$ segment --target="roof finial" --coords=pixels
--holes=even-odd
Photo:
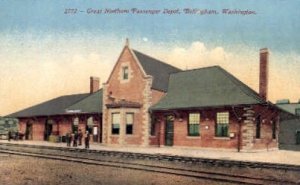
[[[129,47],[129,40],[130,39],[126,38],[125,46]]]

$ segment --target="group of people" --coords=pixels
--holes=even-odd
[[[66,134],[66,138],[67,146],[70,147],[72,142],[73,147],[81,146],[82,144],[82,140],[84,137],[85,148],[88,149],[89,147],[90,135],[88,131],[86,131],[83,135],[83,132],[79,129],[78,133],[77,131],[73,132],[69,132]]]
[[[20,139],[21,141],[23,138],[24,134],[19,132],[16,132],[8,131],[7,136],[8,141],[10,141],[12,139],[16,140],[16,141]]]

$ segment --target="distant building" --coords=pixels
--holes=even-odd
[[[194,147],[205,148],[218,148],[249,151],[271,149],[278,149],[279,109],[267,100],[268,84],[268,62],[269,54],[268,49],[260,49],[260,81],[259,94],[219,66],[215,66],[184,71],[140,52],[132,49],[127,41],[108,79],[101,90],[88,94],[73,95],[60,97],[29,108],[11,115],[19,118],[22,131],[26,132],[26,139],[47,140],[50,134],[62,136],[70,130],[76,131],[79,127],[83,130],[91,129],[100,143],[110,145],[166,146]]]
[[[6,117],[0,117],[0,139],[7,139],[8,134],[9,130],[11,133],[14,133],[18,132],[18,119]]]
[[[283,112],[281,114],[279,138],[279,148],[281,149],[292,150],[296,150],[300,151],[300,99],[297,103],[292,103],[287,99],[283,100],[277,100],[276,105],[290,114],[287,114]]]

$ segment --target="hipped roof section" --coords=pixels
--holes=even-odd
[[[78,94],[62,96],[33,106],[14,113],[13,113],[7,116],[10,117],[18,117],[16,118],[22,117],[26,117],[45,116],[62,115],[66,114],[66,108],[87,97],[91,94],[87,93],[84,93],[86,94]]]
[[[100,90],[81,100],[67,108],[66,111],[72,113],[72,112],[81,113],[102,113],[102,103],[103,91],[101,88]]]
[[[175,73],[170,75],[170,77],[167,95],[160,101],[155,105],[151,107],[151,110],[166,110],[183,109],[196,108],[217,107],[237,105],[244,105],[268,103],[260,97],[257,92],[256,92],[232,75],[228,72],[222,68],[218,66],[213,66],[211,67],[203,68],[186,71]]]

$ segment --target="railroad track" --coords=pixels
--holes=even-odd
[[[300,172],[300,165],[281,164],[277,163],[255,162],[243,161],[215,159],[205,158],[189,157],[172,155],[152,154],[139,153],[129,152],[124,152],[104,150],[97,150],[76,148],[49,146],[34,145],[22,144],[0,143],[0,149],[2,145],[3,146],[11,146],[22,147],[42,149],[56,150],[74,152],[94,153],[98,155],[107,156],[127,158],[138,159],[156,160],[169,161],[198,164],[202,164],[214,166],[235,167],[257,168],[264,169],[273,169],[287,171],[293,171]]]
[[[168,174],[188,177],[193,178],[204,179],[223,182],[243,184],[297,184],[291,181],[268,178],[254,177],[242,175],[236,175],[225,173],[211,172],[200,170],[194,170],[178,168],[153,165],[142,164],[109,160],[101,159],[96,159],[92,157],[88,156],[83,157],[73,155],[79,152],[91,153],[94,154],[99,153],[98,150],[75,149],[73,148],[56,147],[40,146],[28,145],[4,144],[0,144],[0,153],[4,153],[9,154],[26,156],[42,158],[46,159],[59,160],[81,163],[91,165],[98,165],[110,167],[123,168],[133,170],[148,171],[148,172]],[[142,155],[143,158],[140,156],[136,156],[137,153],[129,153],[109,151],[104,151],[99,154],[106,154],[109,156],[117,156],[125,158],[151,159],[155,155],[143,154]],[[63,153],[58,152],[54,156],[53,153],[48,153],[44,150],[62,151],[66,151],[69,153],[68,155]],[[169,162],[172,156],[158,156],[162,160],[167,159]],[[181,160],[181,157],[174,157],[171,161]],[[27,151],[31,148],[34,150]]]

